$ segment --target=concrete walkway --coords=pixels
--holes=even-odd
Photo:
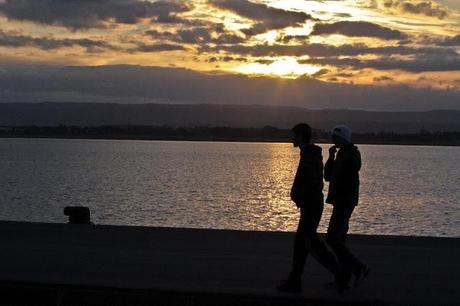
[[[0,304],[65,305],[343,305],[359,304],[364,305],[460,305],[460,239],[450,238],[427,238],[372,236],[351,236],[349,241],[354,252],[372,267],[371,275],[361,287],[349,291],[343,296],[323,288],[323,284],[331,280],[331,276],[310,257],[305,272],[304,290],[302,294],[279,294],[272,288],[289,272],[293,233],[279,233],[157,228],[0,222]]]

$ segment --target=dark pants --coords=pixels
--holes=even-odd
[[[311,205],[307,205],[300,210],[300,219],[295,237],[292,269],[289,277],[293,280],[301,279],[307,257],[309,253],[322,265],[335,275],[338,271],[338,264],[333,253],[329,251],[324,243],[320,239],[317,233],[317,229],[323,212],[323,204],[321,203]]]
[[[344,203],[338,203],[334,205],[332,214],[330,220],[326,238],[327,242],[334,252],[341,267],[346,269],[355,274],[365,267],[365,266],[359,259],[355,257],[347,247],[345,243],[347,234],[349,227],[349,221],[356,205],[342,204]]]

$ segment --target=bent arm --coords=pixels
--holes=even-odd
[[[334,161],[335,157],[334,155],[330,155],[325,165],[324,170],[324,177],[325,181],[330,182],[331,179],[334,166]]]

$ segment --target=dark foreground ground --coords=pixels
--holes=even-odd
[[[332,279],[313,259],[309,260],[305,275],[304,290],[302,294],[279,294],[272,288],[288,273],[293,233],[247,232],[158,228],[0,222],[0,304],[8,305],[232,305],[460,305],[460,239],[369,236],[350,236],[350,245],[373,269],[366,283],[342,296],[323,288],[323,284]]]

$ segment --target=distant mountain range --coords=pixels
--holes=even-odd
[[[299,122],[306,122],[318,129],[328,130],[337,124],[348,124],[354,131],[363,133],[383,131],[401,133],[414,133],[423,129],[429,131],[460,131],[460,110],[438,110],[423,112],[380,112],[353,110],[312,110],[296,107],[248,105],[184,104],[135,104],[50,102],[46,103],[0,103],[0,126],[56,126],[61,124],[65,125],[86,126],[119,125],[133,125],[187,127],[201,126],[240,127],[257,127],[272,126],[280,128],[288,128]]]

